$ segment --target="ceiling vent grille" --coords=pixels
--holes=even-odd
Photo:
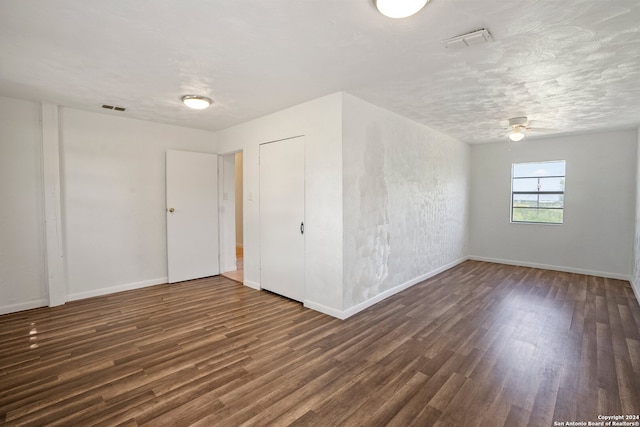
[[[456,36],[443,41],[444,46],[449,49],[456,49],[465,48],[474,45],[486,43],[493,41],[493,37],[491,35],[488,30],[483,28],[472,32]]]
[[[104,104],[103,103],[102,108],[112,110],[119,111],[121,112],[126,111],[126,108],[124,107],[115,106]]]

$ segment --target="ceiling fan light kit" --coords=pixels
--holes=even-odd
[[[373,0],[374,4],[380,13],[390,18],[398,19],[399,18],[405,18],[413,15],[420,11],[428,2],[430,0]]]
[[[514,129],[514,130],[510,132],[509,137],[510,140],[514,142],[516,142],[521,141],[524,137],[525,136],[520,129]]]
[[[509,119],[509,126],[511,127],[511,131],[509,132],[508,137],[511,141],[516,142],[521,141],[525,136],[524,131],[529,130],[528,125],[527,127],[528,121],[528,117],[517,117]]]

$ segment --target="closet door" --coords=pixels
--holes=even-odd
[[[262,288],[298,301],[303,301],[305,293],[304,276],[304,137],[287,139],[260,145],[260,245],[261,263],[260,284]]]

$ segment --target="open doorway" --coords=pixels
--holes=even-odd
[[[230,279],[243,283],[244,277],[243,212],[243,156],[242,151],[221,156],[222,175],[221,226],[221,257],[224,258],[223,263],[222,275]]]

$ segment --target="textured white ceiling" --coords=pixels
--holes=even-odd
[[[555,129],[560,133],[630,127],[640,124],[640,0],[433,0],[416,16],[400,20],[385,18],[376,11],[371,0],[16,0],[0,0],[0,95],[53,102],[65,106],[204,129],[219,130],[335,91],[345,91],[470,143],[503,140],[509,117],[525,115],[542,127]],[[444,49],[441,40],[481,28],[489,29],[495,41],[461,50]],[[179,100],[184,94],[199,94],[211,97],[216,105],[204,111],[187,110]],[[127,107],[123,114],[99,108],[103,103]]]

